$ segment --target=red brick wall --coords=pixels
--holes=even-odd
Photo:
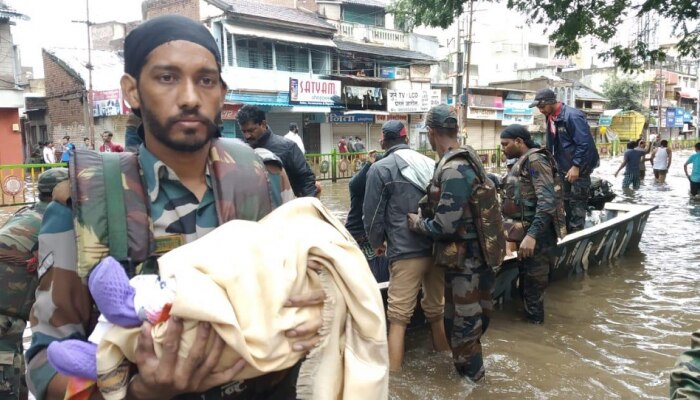
[[[18,110],[17,108],[0,108],[0,143],[3,143],[0,147],[0,164],[19,164],[23,163],[23,156],[21,134],[19,130],[19,124],[20,122]],[[16,132],[12,130],[13,123],[17,125],[18,129]]]
[[[83,94],[85,89],[83,83],[69,73],[50,55],[44,52],[43,57],[49,124],[48,130],[50,139],[55,143],[60,144],[62,136],[68,135],[74,138],[86,136],[84,113]]]
[[[171,14],[176,14],[188,17],[197,21],[200,21],[199,0],[149,0],[147,3],[147,12],[146,10],[147,19],[151,19],[162,15]]]

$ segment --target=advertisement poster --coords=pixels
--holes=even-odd
[[[123,103],[120,89],[114,89],[116,90],[102,91],[93,91],[92,94],[93,116],[98,117],[113,116],[127,114],[128,110]]]
[[[387,111],[391,113],[414,113],[427,112],[432,107],[440,104],[440,89],[433,89],[431,90],[410,90],[406,91],[396,90],[387,90],[387,95],[388,99],[387,104]]]
[[[329,106],[340,102],[341,90],[341,82],[332,80],[300,79],[290,78],[289,103],[297,105],[322,105]]]

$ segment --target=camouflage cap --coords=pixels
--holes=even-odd
[[[39,176],[37,186],[39,192],[46,193],[51,193],[56,185],[61,182],[67,180],[69,177],[68,168],[53,168],[46,171]]]
[[[430,127],[454,129],[458,128],[458,117],[454,107],[445,104],[441,104],[431,108],[427,114],[425,120],[425,125]]]

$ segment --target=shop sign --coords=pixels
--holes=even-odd
[[[403,123],[404,123],[404,125],[408,124],[408,114],[392,114],[388,115],[376,115],[375,118],[375,123],[378,124],[382,124],[388,121],[393,120],[399,121]]]
[[[328,123],[340,124],[363,123],[373,123],[375,115],[371,114],[347,114],[347,115],[339,113],[329,113],[328,116]]]
[[[469,97],[469,106],[482,107],[499,108],[503,108],[504,104],[503,103],[503,98],[499,96],[485,95],[478,95],[471,94]]]
[[[334,105],[336,101],[340,101],[341,91],[341,82],[332,80],[304,79],[300,79],[290,78],[290,82],[289,103],[297,105]]]
[[[613,116],[608,116],[604,115],[599,117],[598,124],[600,126],[611,126],[613,118]]]
[[[672,128],[675,127],[675,117],[676,113],[674,108],[667,108],[666,113],[665,123],[664,127]]]
[[[403,113],[426,112],[432,107],[440,104],[440,99],[441,95],[439,89],[432,89],[428,90],[387,90],[387,95],[388,99],[387,104],[387,111],[391,113]]]
[[[395,67],[381,67],[380,70],[380,77],[386,79],[408,79],[409,73],[409,69],[405,68]]]
[[[684,122],[684,118],[685,110],[681,108],[676,108],[675,111],[675,117],[674,122],[675,122],[674,126],[678,128],[683,128]]]
[[[533,109],[529,107],[530,102],[514,100],[505,100],[504,107],[502,125],[520,124],[521,125],[534,125],[534,113]]]
[[[689,110],[688,112],[687,109],[684,113],[684,115],[683,119],[684,123],[692,123],[692,115]]]
[[[499,120],[499,113],[495,110],[478,108],[468,107],[467,117],[468,119],[491,120]]]
[[[238,112],[243,105],[241,104],[224,104],[223,108],[221,112],[221,116],[222,120],[235,120]]]

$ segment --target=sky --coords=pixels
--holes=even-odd
[[[14,43],[19,45],[22,65],[34,67],[34,78],[43,78],[43,68],[41,54],[41,49],[54,47],[87,48],[87,34],[85,24],[71,23],[72,20],[86,20],[86,0],[3,0],[8,6],[29,17],[28,21],[17,21],[12,30]],[[141,0],[90,0],[90,19],[95,22],[104,22],[114,20],[121,22],[127,22],[141,19]]]

